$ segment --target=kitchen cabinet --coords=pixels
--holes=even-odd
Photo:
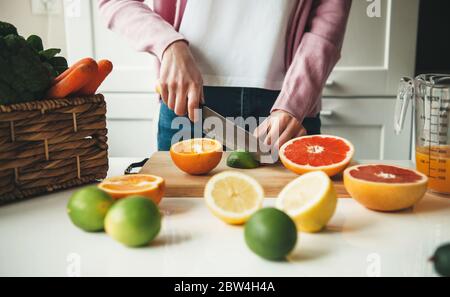
[[[370,18],[367,14],[367,7],[373,2],[354,0],[353,4],[341,60],[331,75],[324,91],[323,132],[347,137],[357,146],[357,157],[367,159],[403,159],[410,158],[411,139],[410,124],[402,135],[396,138],[393,132],[393,123],[394,98],[400,77],[414,74],[415,48],[419,0],[380,0],[380,17]],[[98,14],[97,1],[65,0],[65,17],[67,36],[68,57],[70,62],[86,56],[92,56],[97,59],[106,58],[114,61],[115,70],[101,88],[107,99],[108,105],[108,119],[110,156],[147,156],[156,149],[156,131],[158,104],[153,90],[157,75],[156,61],[154,57],[146,53],[139,53],[130,47],[126,39],[108,30]],[[152,1],[146,1],[150,6]]]
[[[324,90],[324,96],[396,96],[398,82],[402,76],[410,76],[414,75],[419,4],[419,0],[386,0],[374,1],[380,3],[380,17],[369,17],[366,10],[372,1],[353,0],[346,34],[342,51],[341,59],[330,76],[327,85]]]
[[[405,158],[409,158],[411,146],[409,146],[411,137],[410,132],[405,132],[397,136],[394,131],[394,115],[395,99],[383,98],[347,98],[331,99],[327,98],[323,100],[323,106],[321,114],[322,126],[322,134],[338,135],[348,139],[355,145],[355,159],[361,159],[384,160],[395,160]],[[405,121],[405,131],[411,131],[412,119],[409,113]]]
[[[156,149],[157,124],[159,105],[159,96],[152,94],[142,94],[134,93],[124,94],[107,92],[105,96],[107,104],[107,118],[109,153],[112,156],[118,156],[122,157],[127,156],[141,157],[150,156]],[[128,106],[123,102],[129,102]]]

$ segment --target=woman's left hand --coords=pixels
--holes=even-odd
[[[282,110],[278,110],[271,113],[271,114],[264,122],[260,124],[254,132],[254,135],[262,140],[267,144],[275,147],[279,149],[283,144],[293,138],[301,136],[306,135],[306,131],[303,126],[299,123],[297,119],[289,113]]]

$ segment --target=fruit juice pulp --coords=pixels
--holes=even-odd
[[[429,177],[429,181],[428,188],[431,190],[439,193],[450,194],[450,146],[446,146],[416,147],[416,162],[417,170],[421,172]]]

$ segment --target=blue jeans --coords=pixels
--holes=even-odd
[[[279,94],[279,91],[251,88],[227,87],[204,87],[205,104],[212,109],[225,117],[241,117],[245,118],[250,117],[255,117],[258,119],[261,117],[267,117],[270,113],[271,108]],[[180,130],[171,128],[172,121],[178,116],[163,103],[161,103],[158,127],[158,151],[167,151],[170,149],[172,137]],[[313,118],[304,118],[303,125],[309,135],[320,134],[321,124],[319,115]],[[194,131],[192,126],[190,134],[194,135]]]

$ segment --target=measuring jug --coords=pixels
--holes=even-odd
[[[424,74],[418,76],[414,79],[406,77],[401,80],[397,98],[395,114],[395,131],[397,134],[401,132],[405,120],[410,100],[415,114],[414,120],[415,130],[415,157],[417,170],[423,173],[429,177],[429,189],[432,191],[445,194],[450,194],[450,137],[449,133],[450,119],[450,75],[440,74]]]

